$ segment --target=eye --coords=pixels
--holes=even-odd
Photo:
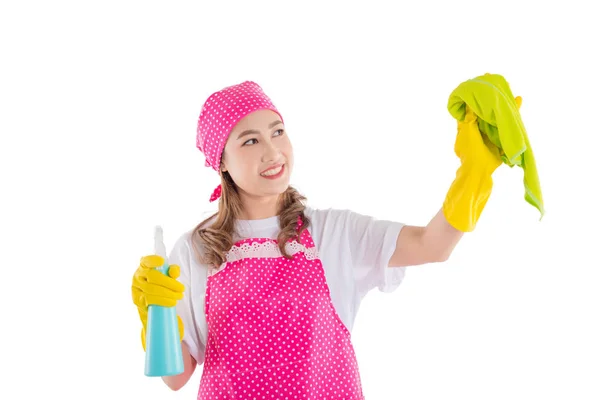
[[[248,144],[253,141],[257,142],[257,139],[253,139],[255,138],[251,139],[250,139],[242,144],[242,146],[250,145]]]
[[[279,134],[274,136],[280,136],[284,134],[284,130],[283,129],[279,129],[275,131],[277,132],[275,133],[280,132],[282,133]]]

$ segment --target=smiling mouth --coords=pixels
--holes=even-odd
[[[283,172],[285,163],[284,165],[278,166],[280,167],[270,169],[260,174],[260,175],[264,177],[271,178],[278,177]]]

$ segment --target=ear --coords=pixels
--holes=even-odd
[[[225,150],[222,151],[221,156],[219,162],[219,169],[221,173],[227,171],[224,160],[225,160]]]

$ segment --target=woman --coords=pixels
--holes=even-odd
[[[144,256],[133,278],[132,292],[142,323],[143,346],[148,305],[176,306],[179,319],[185,370],[181,375],[162,378],[171,389],[177,390],[187,383],[199,363],[204,366],[197,399],[271,399],[304,398],[363,399],[360,377],[350,333],[360,302],[366,293],[375,287],[389,293],[399,285],[404,275],[403,267],[443,261],[447,259],[464,233],[473,229],[491,191],[491,174],[501,163],[498,152],[486,144],[476,127],[476,117],[469,111],[459,126],[455,149],[462,162],[441,209],[426,227],[408,226],[398,222],[377,220],[348,210],[316,209],[304,205],[305,198],[289,185],[294,163],[293,150],[282,116],[258,84],[247,81],[212,94],[203,105],[198,124],[197,146],[206,157],[206,164],[219,173],[221,180],[210,201],[219,200],[218,212],[179,238],[170,255],[170,277],[153,269],[164,264],[160,256]]]

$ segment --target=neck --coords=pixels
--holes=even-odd
[[[277,215],[277,203],[280,195],[266,196],[253,196],[246,193],[240,193],[242,204],[242,213],[239,219],[248,220],[254,220],[270,218]]]

